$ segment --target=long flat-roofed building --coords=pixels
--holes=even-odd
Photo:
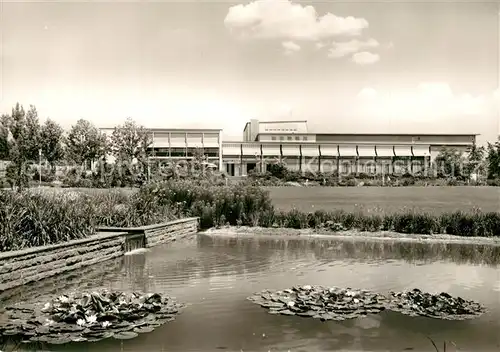
[[[395,163],[400,160],[410,166],[413,172],[426,170],[438,154],[442,147],[452,147],[464,152],[476,143],[477,134],[352,134],[316,133],[309,131],[306,120],[288,121],[264,121],[252,120],[245,124],[242,141],[222,141],[222,129],[185,129],[149,128],[152,138],[152,143],[149,151],[152,158],[176,161],[191,159],[196,148],[202,149],[209,162],[214,164],[221,170],[231,176],[246,176],[251,170],[266,171],[270,165],[279,161],[285,163],[290,170],[302,172],[375,173],[385,173],[400,172],[401,163]],[[101,128],[110,135],[115,128]]]
[[[399,172],[396,160],[407,162],[413,172],[425,170],[443,147],[452,147],[464,152],[476,143],[476,134],[349,134],[311,133],[308,129],[306,120],[289,121],[264,121],[252,120],[245,125],[243,133],[243,142],[224,142],[222,146],[223,162],[228,175],[245,176],[252,170],[265,171],[268,165],[280,160],[285,163],[289,169],[297,171],[357,173],[384,173]]]
[[[209,162],[215,164],[221,170],[223,166],[222,157],[222,144],[221,129],[180,129],[158,128],[147,128],[150,133],[152,142],[149,151],[151,159],[169,160],[173,161],[188,160],[192,158],[195,149],[201,149]],[[102,131],[109,135],[113,132],[114,128],[101,128]]]

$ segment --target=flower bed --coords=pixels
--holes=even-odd
[[[140,333],[147,333],[152,331],[157,327],[174,319],[183,306],[171,298],[155,293],[142,294],[136,293],[111,292],[106,290],[87,293],[77,293],[70,295],[63,295],[54,299],[41,308],[37,305],[26,305],[7,307],[7,321],[0,324],[0,335],[20,338],[24,342],[41,342],[51,344],[62,344],[71,342],[96,341],[112,337],[116,339],[128,339],[136,337]]]

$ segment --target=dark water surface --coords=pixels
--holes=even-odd
[[[199,236],[195,238],[158,247],[148,252],[129,256],[86,269],[68,276],[29,285],[15,292],[15,296],[9,299],[2,298],[2,305],[23,300],[48,301],[48,296],[76,289],[84,290],[105,287],[110,289],[152,291],[168,294],[189,305],[177,319],[148,334],[126,341],[108,340],[92,344],[76,344],[68,346],[57,346],[51,350],[64,351],[232,351],[435,351],[427,337],[431,337],[441,347],[445,340],[454,342],[460,351],[500,351],[500,267],[500,247],[440,244],[346,241],[323,239],[236,238]],[[345,322],[323,322],[305,318],[270,315],[263,308],[246,300],[253,292],[268,288],[282,289],[298,284],[312,284],[371,289],[383,293],[393,290],[418,288],[432,292],[445,292],[478,301],[487,306],[489,312],[478,319],[467,321],[443,321],[426,318],[412,318],[389,312]]]

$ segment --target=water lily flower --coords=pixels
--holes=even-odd
[[[290,307],[292,307],[296,304],[295,303],[294,301],[290,301],[286,304]]]
[[[103,329],[104,328],[109,327],[111,324],[109,321],[106,321],[102,322]]]
[[[91,324],[96,322],[97,321],[97,317],[96,315],[92,315],[88,317],[86,317],[87,322]]]
[[[44,326],[48,326],[53,324],[54,322],[54,321],[50,319],[46,319],[45,324],[44,322]]]
[[[313,288],[309,285],[306,285],[302,287],[304,288],[302,289],[306,290],[310,290]]]
[[[50,309],[51,305],[50,302],[47,302],[44,306],[42,310],[42,311],[46,311]]]
[[[78,319],[77,321],[77,325],[82,326],[84,326],[86,323],[87,322],[83,319]]]
[[[67,296],[63,295],[59,297],[59,301],[62,303],[66,303],[69,302],[69,298]]]

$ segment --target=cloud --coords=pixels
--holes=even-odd
[[[317,42],[315,45],[316,49],[318,49],[318,50],[323,48],[324,47],[328,45],[322,42]]]
[[[379,44],[376,40],[372,39],[366,41],[362,41],[355,39],[345,42],[334,42],[328,52],[328,57],[333,58],[339,58],[359,52],[361,50],[369,48],[374,48],[379,46]]]
[[[375,99],[377,96],[377,91],[374,89],[369,87],[365,87],[358,93],[357,97],[363,100],[368,100]]]
[[[366,19],[349,16],[343,17],[329,13],[319,16],[313,6],[303,6],[287,0],[257,0],[245,5],[241,4],[230,7],[224,21],[226,27],[235,35],[256,39],[279,39],[313,41],[318,41],[342,35],[357,36],[369,25]]]
[[[423,82],[410,91],[403,91],[381,92],[369,87],[364,88],[358,93],[357,98],[360,102],[359,110],[373,117],[379,117],[383,118],[392,117],[400,119],[406,117],[419,119],[420,120],[433,119],[440,116],[453,116],[476,115],[487,113],[489,108],[489,101],[483,96],[473,96],[470,94],[455,94],[447,83],[441,82]]]
[[[374,54],[370,52],[365,51],[363,52],[359,52],[352,55],[352,61],[357,64],[362,65],[368,65],[373,64],[379,61],[380,60],[380,56],[378,54]]]
[[[285,50],[285,54],[288,55],[290,55],[301,50],[301,48],[299,45],[292,41],[286,41],[281,43],[283,44],[282,45]]]
[[[498,101],[500,101],[500,88],[496,88],[498,89],[494,90],[493,94],[493,98]]]

